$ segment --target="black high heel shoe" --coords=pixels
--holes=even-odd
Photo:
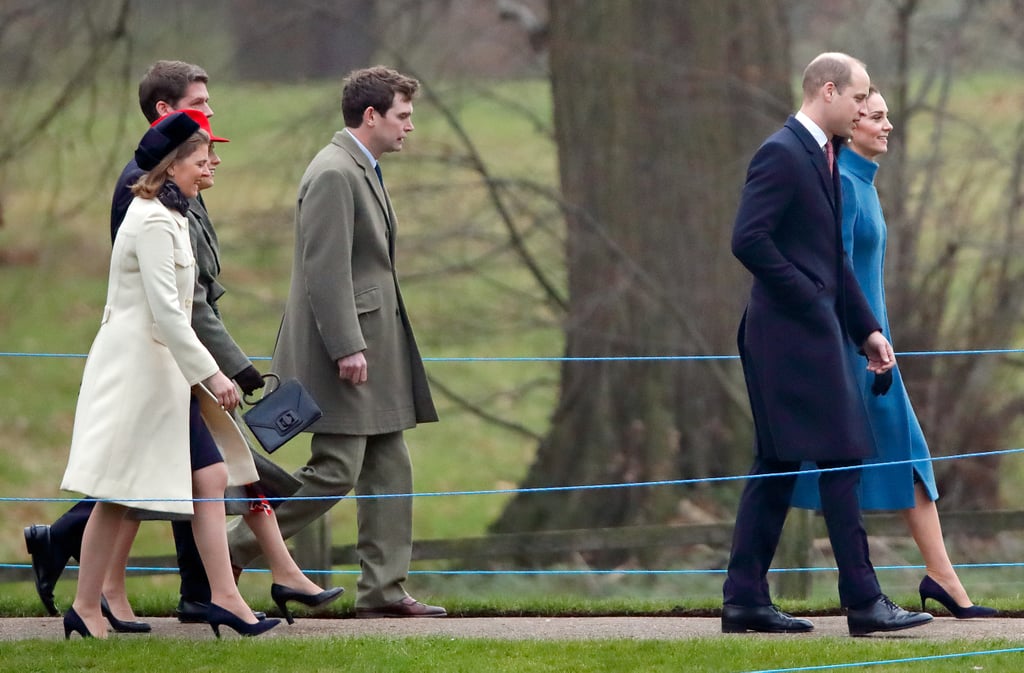
[[[961,607],[956,602],[942,587],[929,576],[925,576],[920,583],[919,588],[923,611],[925,607],[925,599],[930,598],[940,603],[957,619],[963,619],[989,617],[996,615],[998,611],[993,608],[977,605],[972,605],[968,607]]]
[[[123,621],[114,616],[105,597],[101,596],[100,604],[102,614],[108,621],[113,629],[119,633],[147,633],[151,631],[151,624],[140,621]]]
[[[224,625],[233,629],[242,636],[251,637],[259,635],[275,627],[280,623],[280,619],[265,619],[254,624],[249,624],[233,613],[211,602],[208,607],[207,619],[216,636],[220,638],[219,626]]]
[[[91,638],[93,637],[84,621],[78,614],[72,606],[63,616],[63,622],[65,637],[66,640],[70,640],[70,635],[72,631],[76,632],[84,638]]]
[[[296,601],[310,607],[317,607],[325,605],[339,597],[345,591],[341,586],[324,590],[317,594],[306,594],[282,585],[274,583],[271,587],[271,597],[281,611],[288,624],[293,624],[294,620],[287,606],[287,600]]]

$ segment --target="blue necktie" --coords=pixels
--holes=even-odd
[[[379,163],[375,164],[374,168],[379,181],[383,189],[383,181],[382,172],[380,168]]]

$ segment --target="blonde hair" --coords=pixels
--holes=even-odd
[[[201,128],[181,144],[150,171],[142,175],[131,187],[133,195],[143,198],[151,199],[157,196],[168,178],[167,170],[175,162],[190,156],[202,146],[208,146],[210,142],[209,135]]]

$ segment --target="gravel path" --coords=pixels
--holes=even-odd
[[[597,617],[525,618],[462,618],[358,620],[354,619],[298,619],[292,627],[283,623],[268,635],[274,637],[440,636],[454,638],[482,638],[508,640],[575,640],[620,638],[669,640],[702,637],[810,638],[825,636],[848,636],[845,617],[814,617],[815,630],[809,634],[789,635],[722,635],[718,618],[640,617]],[[912,639],[942,641],[955,640],[1007,639],[1024,642],[1024,632],[1020,619],[1006,618],[959,620],[941,616],[923,627],[889,634],[874,634],[875,638]],[[60,639],[64,636],[60,618],[16,618],[0,620],[0,641],[14,641],[26,639]],[[150,618],[154,631],[149,637],[209,639],[215,637],[207,625],[180,625],[174,618]],[[119,638],[138,638],[143,636],[111,634]],[[222,633],[234,637],[234,632],[222,626]]]

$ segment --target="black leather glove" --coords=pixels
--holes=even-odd
[[[872,393],[876,396],[884,396],[889,390],[893,381],[893,375],[891,369],[882,374],[876,374],[873,382],[871,388]]]
[[[254,366],[249,365],[234,376],[234,379],[246,396],[250,395],[256,390],[264,387],[265,383],[259,371]]]

